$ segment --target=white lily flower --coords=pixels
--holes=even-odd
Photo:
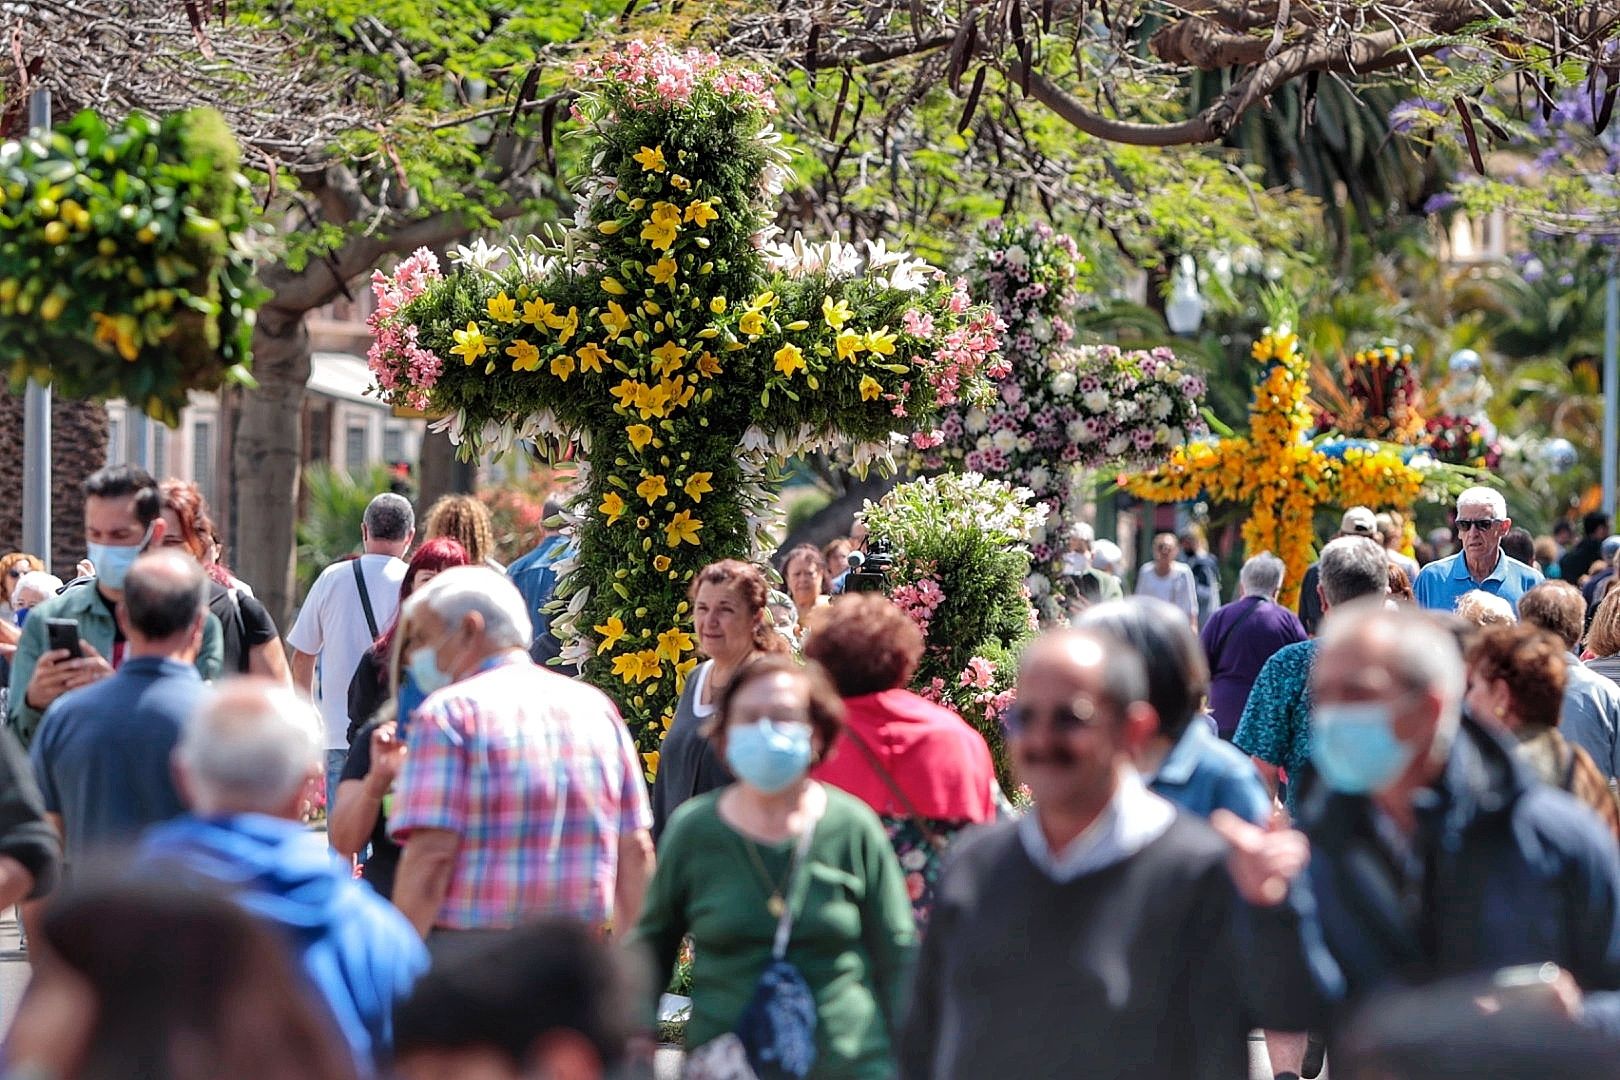
[[[888,282],[891,287],[899,291],[920,292],[927,288],[932,267],[923,260],[904,259],[893,268]]]
[[[487,244],[482,238],[478,238],[471,247],[459,245],[452,250],[449,257],[453,264],[463,265],[479,271],[491,271],[506,256],[505,249]]]
[[[867,252],[867,263],[869,270],[877,270],[903,262],[906,258],[906,254],[902,251],[890,251],[882,238],[864,241]]]

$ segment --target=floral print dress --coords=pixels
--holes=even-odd
[[[926,825],[940,843],[936,846],[924,832],[917,819],[909,816],[879,815],[902,869],[907,892],[911,902],[919,933],[926,930],[945,853],[960,832],[973,823],[964,819],[951,821],[928,818]]]

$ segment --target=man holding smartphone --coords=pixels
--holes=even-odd
[[[25,746],[30,742],[46,708],[66,692],[107,677],[122,664],[126,643],[114,613],[122,599],[125,578],[138,555],[161,540],[164,528],[158,486],[149,473],[132,465],[109,466],[91,475],[85,483],[85,521],[87,548],[96,576],[70,585],[59,595],[33,607],[12,661],[7,721]],[[211,613],[206,619],[195,665],[205,681],[219,677],[223,662],[223,638],[219,622]],[[77,658],[64,640],[52,643],[48,624],[53,620],[69,620],[78,627]]]

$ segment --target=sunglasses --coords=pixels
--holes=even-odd
[[[1454,525],[1459,533],[1467,532],[1476,529],[1484,530],[1491,528],[1500,523],[1501,519],[1488,518],[1484,519],[1457,519]]]
[[[1015,735],[1024,734],[1033,726],[1032,722],[1039,716],[1043,716],[1059,735],[1069,735],[1102,727],[1108,719],[1098,707],[1096,700],[1087,695],[1077,695],[1067,708],[1040,710],[1032,710],[1022,704],[1014,703],[1003,716],[1009,732]]]

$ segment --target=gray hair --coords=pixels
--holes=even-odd
[[[1461,705],[1466,689],[1466,669],[1455,635],[1444,632],[1430,613],[1408,607],[1392,608],[1377,598],[1366,598],[1335,608],[1325,616],[1320,643],[1321,650],[1371,642],[1385,644],[1391,672],[1404,685],[1415,690],[1437,692],[1445,703],[1441,733],[1454,732],[1460,718]]]
[[[1382,546],[1368,537],[1348,536],[1335,539],[1324,547],[1319,563],[1319,582],[1327,606],[1334,607],[1364,596],[1385,596],[1388,590],[1388,557]]]
[[[1479,627],[1514,625],[1519,621],[1511,603],[1504,598],[1476,589],[1465,593],[1456,600],[1454,610],[1458,616]]]
[[[367,533],[372,540],[395,542],[406,540],[415,528],[414,512],[409,501],[402,496],[391,492],[385,492],[374,497],[367,506],[363,520]]]
[[[143,555],[135,561],[128,574],[124,590],[123,605],[129,627],[146,640],[158,641],[170,638],[193,628],[206,609],[208,596],[208,581],[199,563],[191,557],[174,551],[159,550]]]
[[[322,769],[326,739],[325,727],[313,705],[289,686],[263,679],[231,679],[207,697],[185,725],[174,756],[187,777],[195,811],[206,814],[224,811],[276,813],[296,793],[309,775]]]
[[[532,637],[532,622],[521,594],[503,574],[485,566],[461,566],[450,568],[437,575],[408,599],[401,615],[402,620],[411,621],[423,610],[429,610],[448,627],[458,626],[469,614],[477,612],[483,620],[486,640],[494,646],[528,648]]]
[[[1094,529],[1090,524],[1083,522],[1076,522],[1069,527],[1068,538],[1080,541],[1087,544],[1093,544],[1096,538]]]
[[[25,595],[37,593],[37,598],[32,603],[38,603],[55,595],[63,588],[63,581],[55,575],[43,570],[34,570],[24,574],[13,589],[11,601],[14,607]]]
[[[1275,597],[1279,591],[1285,578],[1286,566],[1280,558],[1269,552],[1262,552],[1246,560],[1240,571],[1240,587],[1244,596],[1258,596]]]
[[[1495,519],[1507,519],[1507,508],[1504,496],[1496,490],[1481,486],[1475,486],[1465,490],[1457,497],[1456,508],[1460,512],[1465,505],[1487,506]]]
[[[1085,611],[1075,623],[1077,629],[1103,635],[1135,651],[1142,663],[1148,680],[1147,699],[1159,716],[1160,734],[1178,739],[1197,713],[1209,686],[1209,673],[1204,651],[1184,612],[1160,599],[1142,595],[1096,604]]]

